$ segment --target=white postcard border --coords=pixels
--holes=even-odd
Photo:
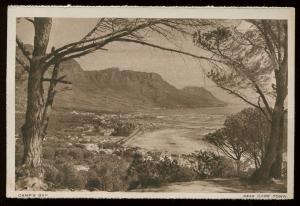
[[[7,182],[6,186],[7,190],[7,197],[24,198],[159,198],[182,199],[292,199],[294,195],[294,111],[295,103],[294,99],[295,91],[295,63],[295,9],[291,8],[243,7],[245,8],[229,7],[136,7],[122,6],[106,7],[52,6],[10,6],[8,9],[7,50],[7,116]],[[15,41],[16,31],[16,18],[19,17],[46,17],[81,18],[112,17],[127,18],[189,18],[224,19],[288,19],[288,37],[289,56],[288,65],[289,69],[288,78],[288,150],[287,155],[288,161],[288,172],[287,193],[180,193],[126,192],[71,192],[59,191],[55,192],[45,191],[15,191],[15,68],[15,59],[16,45]]]

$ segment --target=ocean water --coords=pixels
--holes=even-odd
[[[140,147],[146,150],[154,150],[179,154],[185,154],[200,150],[216,151],[216,148],[204,141],[203,138],[207,133],[212,132],[222,127],[227,116],[234,114],[242,110],[246,106],[240,105],[234,106],[194,109],[174,110],[157,110],[149,112],[149,115],[156,117],[154,121],[163,125],[163,128],[138,135],[129,140],[126,144],[129,146],[135,146]]]

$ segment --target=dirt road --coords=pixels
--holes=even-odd
[[[132,190],[138,192],[177,192],[198,193],[260,193],[287,192],[283,181],[279,181],[279,182],[266,185],[252,185],[244,181],[242,181],[236,178],[232,179],[218,178],[210,179],[197,181],[187,182],[181,182],[164,185],[158,188],[151,188]]]

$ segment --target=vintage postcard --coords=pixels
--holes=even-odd
[[[169,198],[192,199],[293,199],[294,177],[294,112],[295,10],[291,8],[148,7],[106,7],[12,6],[8,8],[7,107],[7,197],[26,198]]]

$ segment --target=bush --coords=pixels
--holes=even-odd
[[[130,121],[118,118],[110,118],[112,119],[107,119],[104,121],[99,122],[99,126],[103,127],[104,128],[108,128],[113,129],[113,132],[110,134],[113,136],[128,136],[132,133],[136,126],[135,123]]]
[[[129,165],[129,161],[127,159],[114,155],[107,155],[103,154],[105,155],[97,155],[94,159],[94,166],[90,168],[90,172],[95,172],[98,180],[101,184],[101,188],[102,190],[111,191],[125,191],[128,189],[128,185],[125,179]],[[95,178],[92,178],[94,182],[95,182]]]
[[[55,149],[51,147],[44,147],[42,153],[44,159],[53,160],[54,160],[55,156]]]
[[[99,178],[98,177],[97,173],[93,170],[89,170],[87,173],[87,178],[86,189],[94,191],[92,190],[102,190],[102,184]]]
[[[144,156],[136,154],[128,170],[127,181],[130,189],[142,188],[154,186],[159,186],[165,183],[185,181],[191,181],[211,177],[226,177],[231,176],[235,173],[234,168],[232,161],[224,157],[215,154],[211,152],[201,151],[190,155],[186,155],[181,157],[174,155],[173,156],[163,155],[158,152],[149,152]],[[186,161],[182,165],[178,162],[180,158]]]
[[[178,163],[176,159],[173,159],[168,156],[162,156],[158,159],[159,153],[148,153],[148,158],[144,159],[142,156],[136,155],[129,168],[128,173],[127,179],[129,183],[129,188],[132,189],[143,187],[141,188],[152,186],[159,186],[164,183],[168,182],[172,182],[179,181],[183,180],[184,178],[185,171],[181,170],[181,168]],[[151,154],[154,156],[149,156]]]
[[[92,152],[87,150],[83,150],[83,158],[84,160],[88,160],[92,158],[93,157],[93,153]]]
[[[102,188],[102,185],[98,177],[89,177],[86,184],[86,188],[90,190],[102,189],[100,188]]]
[[[66,148],[59,148],[55,150],[55,158],[63,158],[67,157],[69,152],[68,151]]]
[[[132,133],[135,128],[135,125],[132,123],[130,122],[120,121],[121,120],[114,122],[113,127],[114,130],[111,135],[114,136],[128,136]]]
[[[162,182],[162,178],[163,179],[158,172],[155,162],[146,160],[147,161],[139,160],[134,160],[128,172],[128,177],[132,176],[135,177],[131,180],[129,179],[131,182],[128,184],[132,187],[129,189],[134,189],[135,186],[137,188],[140,187],[159,186]]]
[[[65,165],[64,165],[61,171],[62,171],[63,175],[63,185],[68,188],[73,189],[85,189],[86,181],[86,176],[76,170],[73,165],[67,164]]]
[[[69,149],[68,154],[70,156],[75,160],[82,161],[84,161],[84,154],[82,149],[78,148],[71,148],[73,149]]]
[[[62,184],[62,180],[60,172],[57,168],[50,164],[45,163],[43,166],[45,171],[44,177],[47,182],[51,182],[53,185],[57,186]]]
[[[197,179],[197,173],[193,170],[191,168],[185,167],[180,167],[178,173],[177,171],[177,175],[176,180],[179,182],[189,181],[193,181]]]
[[[178,176],[180,169],[180,165],[179,167],[178,163],[176,159],[170,159],[169,157],[165,156],[159,162],[157,166],[158,173],[162,176],[162,182],[173,182],[178,180]]]
[[[194,160],[195,158],[195,165],[194,169],[197,174],[197,177],[201,179],[203,178],[220,177],[224,177],[233,176],[235,175],[235,171],[233,163],[227,158],[220,156],[219,156],[212,152],[203,151],[199,151],[190,155]]]

